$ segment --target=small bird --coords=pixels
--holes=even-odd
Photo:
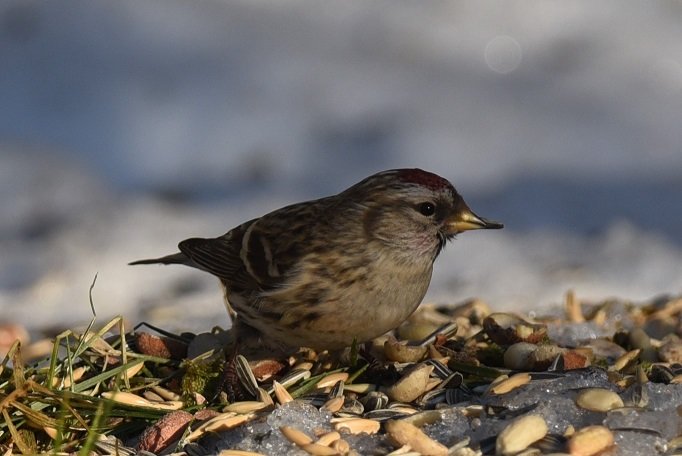
[[[136,261],[129,264],[184,264],[216,275],[223,286],[225,303],[237,329],[237,340],[247,333],[258,338],[258,343],[274,348],[302,346],[317,349],[339,349],[370,340],[397,327],[411,315],[421,302],[429,286],[434,261],[446,244],[460,232],[477,229],[501,229],[503,225],[475,215],[449,181],[435,174],[419,169],[394,169],[374,174],[336,195],[287,206],[246,222],[216,238],[190,238],[179,243],[180,252],[159,258]]]

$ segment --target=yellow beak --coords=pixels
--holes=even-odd
[[[469,209],[465,207],[464,209],[447,219],[445,225],[448,234],[456,234],[464,231],[480,229],[501,229],[504,225],[498,222],[488,220],[478,216]]]

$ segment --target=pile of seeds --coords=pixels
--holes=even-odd
[[[167,364],[146,363],[144,371],[127,371],[130,387],[118,386],[96,394],[110,403],[139,410],[155,410],[160,419],[149,419],[144,433],[114,426],[98,435],[94,447],[99,454],[176,453],[195,456],[219,453],[225,455],[290,454],[309,455],[548,455],[682,455],[682,348],[680,318],[682,298],[662,298],[637,306],[616,300],[587,305],[568,292],[563,315],[531,319],[508,313],[493,313],[478,299],[453,307],[424,306],[392,334],[339,354],[304,349],[287,359],[237,359],[236,402],[223,403],[207,400],[215,389],[227,333],[221,331],[178,338],[137,331],[128,350],[148,359],[167,359]],[[94,374],[86,364],[75,367],[67,380],[76,384]],[[117,416],[118,424],[135,422],[132,416],[127,421]]]

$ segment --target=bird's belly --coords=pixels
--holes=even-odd
[[[369,288],[363,283],[357,283],[338,293],[314,304],[295,299],[288,300],[276,295],[269,296],[260,305],[263,312],[259,315],[252,312],[241,312],[240,316],[246,319],[247,323],[262,332],[265,339],[278,344],[293,346],[304,346],[320,349],[332,349],[350,346],[354,341],[361,343],[379,336],[397,327],[411,315],[418,306],[426,292],[430,279],[431,269],[407,277],[389,276],[376,288]],[[267,319],[266,313],[277,315],[272,309],[278,309],[282,317]]]

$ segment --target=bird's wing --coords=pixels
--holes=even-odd
[[[179,248],[197,267],[210,273],[226,281],[231,288],[252,289],[257,285],[254,280],[247,271],[240,255],[244,234],[257,219],[253,219],[233,229],[224,235],[216,238],[191,238],[180,242]]]
[[[199,267],[223,279],[231,289],[254,290],[270,290],[282,286],[300,270],[300,260],[313,251],[325,250],[326,224],[324,212],[332,200],[323,199],[288,206],[243,224],[220,237],[212,239],[193,238],[179,243],[179,249]]]

